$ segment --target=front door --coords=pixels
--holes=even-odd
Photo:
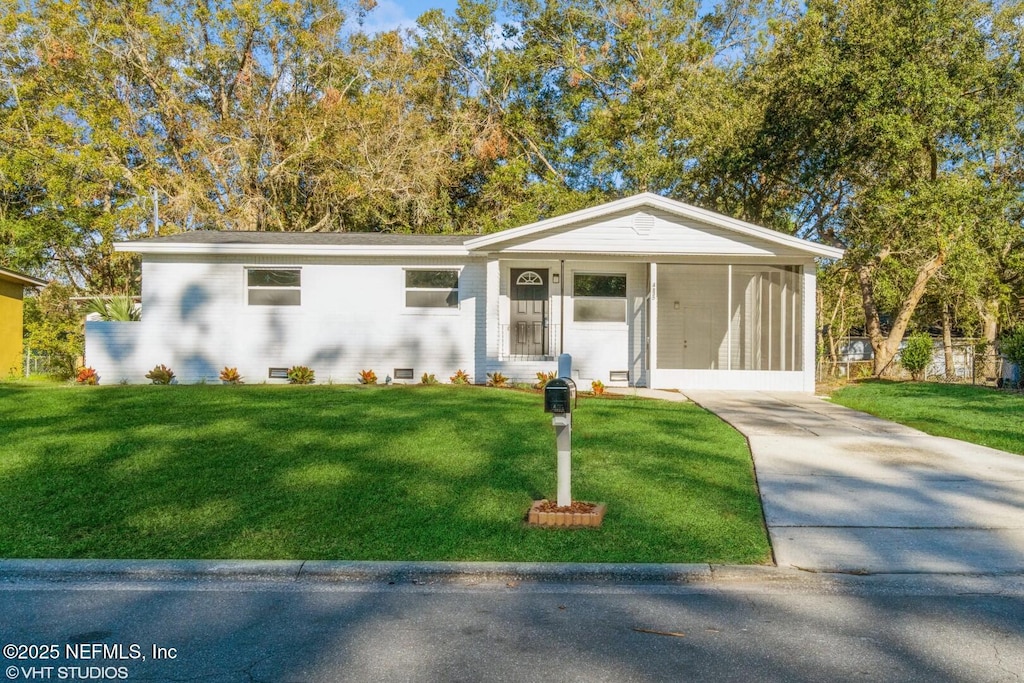
[[[511,283],[510,350],[511,355],[538,356],[547,355],[547,314],[549,294],[548,269],[511,269],[510,276]]]
[[[714,327],[712,308],[706,305],[687,305],[682,308],[681,314],[682,368],[693,369],[715,369],[717,365],[716,351],[712,338]]]

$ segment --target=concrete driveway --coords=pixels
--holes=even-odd
[[[768,526],[777,564],[817,571],[864,573],[932,572],[949,573],[1024,573],[1024,457],[952,439],[936,437],[807,395],[757,392],[691,392],[689,398],[719,416],[749,438]]]

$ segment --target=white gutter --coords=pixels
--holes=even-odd
[[[398,246],[366,245],[323,245],[265,244],[229,244],[183,243],[165,242],[149,243],[141,242],[114,242],[114,251],[146,254],[209,255],[228,255],[251,256],[261,255],[280,256],[313,256],[317,257],[334,256],[402,256],[467,257],[471,253],[463,247],[454,245],[420,245]]]

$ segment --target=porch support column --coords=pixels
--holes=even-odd
[[[485,283],[484,289],[485,293],[484,301],[476,304],[484,309],[483,329],[486,341],[485,345],[485,357],[477,364],[475,382],[484,383],[487,372],[492,372],[491,362],[500,360],[503,351],[500,346],[501,341],[500,328],[500,262],[496,257],[492,257],[486,262]],[[481,331],[478,322],[477,335]]]
[[[803,368],[803,388],[805,392],[814,393],[815,389],[816,367],[816,302],[816,279],[817,263],[813,259],[802,267],[803,285],[801,289],[803,320],[802,318],[803,346],[802,362]]]
[[[649,353],[648,364],[648,387],[654,389],[657,385],[655,379],[657,363],[658,315],[657,292],[657,263],[651,262],[649,266],[649,312],[648,347]]]
[[[731,371],[732,367],[733,344],[732,333],[733,326],[732,322],[733,310],[733,264],[727,265],[727,281],[726,285],[727,297],[727,307],[726,316],[727,326],[726,345],[727,349],[726,360],[726,370]]]
[[[565,298],[564,294],[565,286],[565,259],[559,260],[559,313],[560,319],[559,326],[559,354],[565,353],[564,345],[565,327]]]

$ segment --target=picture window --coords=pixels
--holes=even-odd
[[[626,274],[600,274],[574,273],[573,319],[577,322],[626,322]]]
[[[458,291],[459,270],[405,270],[405,304],[407,308],[457,308],[459,304]]]

